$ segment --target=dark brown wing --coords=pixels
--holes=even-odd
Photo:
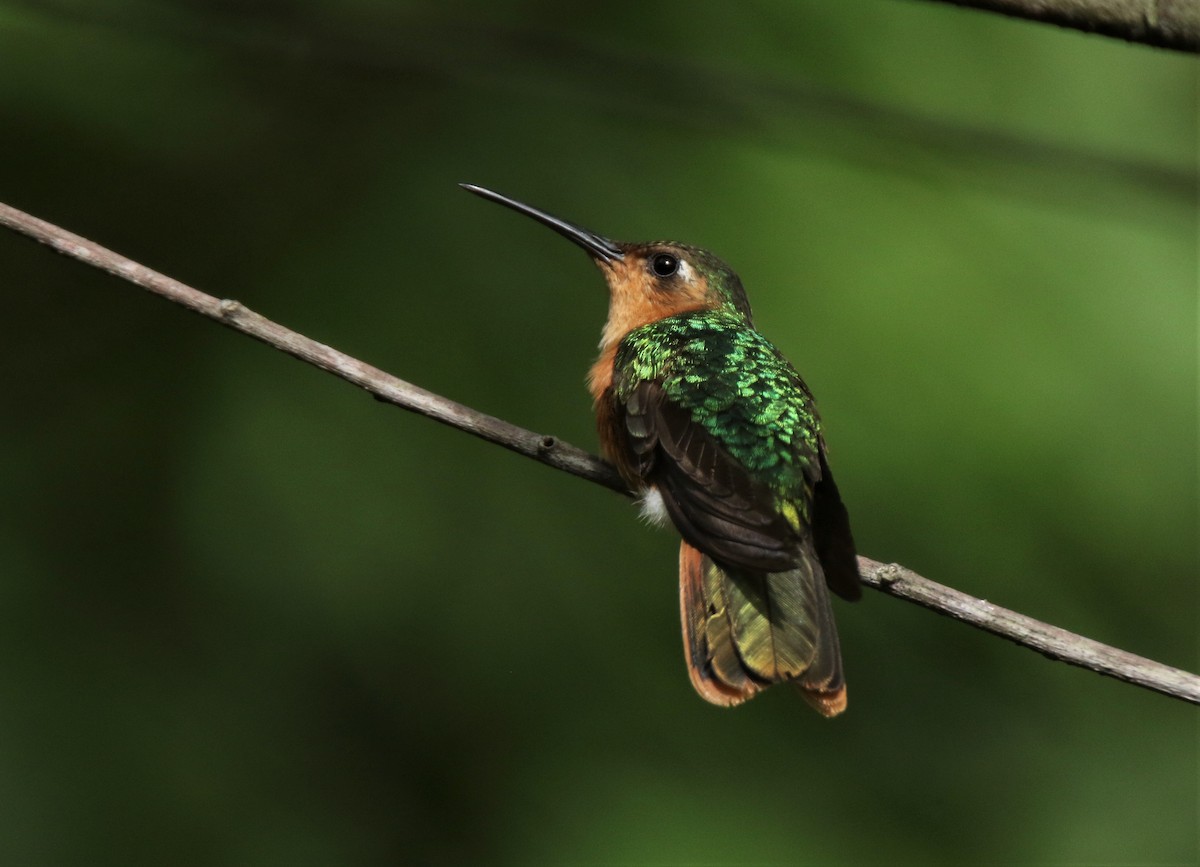
[[[609,391],[605,396],[600,431],[607,450],[629,480],[657,486],[671,519],[685,540],[717,560],[734,567],[769,572],[787,571],[798,566],[800,535],[779,513],[771,490],[751,478],[742,466],[683,408],[670,401],[657,381],[641,381],[621,406]],[[831,590],[844,599],[855,600],[862,596],[856,551],[847,513],[826,459],[823,440],[818,442],[818,462],[813,477],[812,527],[813,547]]]
[[[686,410],[669,400],[658,382],[644,380],[631,391],[623,407],[617,407],[617,417],[623,420],[631,474],[659,490],[670,517],[684,539],[719,562],[734,567],[763,572],[783,572],[798,566],[800,536],[778,509],[772,491],[754,479]]]
[[[832,474],[827,463],[824,445],[821,441],[819,452],[821,477],[814,487],[813,504],[813,547],[822,567],[829,588],[841,598],[853,601],[861,598],[861,582],[855,545],[846,508],[842,502]]]

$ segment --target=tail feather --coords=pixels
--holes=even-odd
[[[797,684],[804,699],[826,717],[835,716],[846,709],[847,695],[842,669],[839,643],[835,621],[832,614],[828,595],[822,579],[819,584],[822,603],[817,610],[819,620],[818,631],[820,639],[813,663]]]
[[[804,556],[798,569],[777,573],[754,573],[723,568],[685,541],[680,548],[681,613],[689,672],[697,692],[711,703],[726,706],[741,703],[774,682],[795,682],[808,702],[825,716],[833,716],[845,708],[846,696],[837,637],[825,583],[815,556]]]
[[[681,615],[686,657],[691,681],[698,694],[708,702],[721,706],[737,705],[756,694],[764,685],[754,680],[743,666],[734,648],[728,620],[722,613],[711,611],[707,599],[705,576],[712,562],[697,549],[681,542],[680,558]]]

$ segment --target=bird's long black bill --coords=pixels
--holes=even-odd
[[[482,187],[465,183],[459,185],[464,189],[479,196],[507,207],[532,218],[555,231],[578,245],[595,257],[609,262],[624,259],[624,253],[613,241],[518,201]]]

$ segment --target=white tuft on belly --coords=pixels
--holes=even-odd
[[[647,522],[656,526],[669,526],[669,517],[661,494],[656,488],[652,487],[647,489],[645,493],[638,502],[641,517]]]

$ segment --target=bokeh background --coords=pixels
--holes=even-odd
[[[743,275],[762,330],[792,358],[820,399],[835,469],[864,553],[1122,648],[1195,671],[1197,666],[1197,69],[1195,58],[919,1],[606,4],[0,0],[0,198],[445,395],[544,433],[595,448],[584,376],[606,308],[603,283],[580,252],[536,224],[458,191],[460,180],[491,186],[620,239],[681,238],[716,250]],[[708,707],[693,694],[681,659],[673,537],[644,527],[622,497],[374,401],[342,382],[7,232],[0,249],[0,862],[42,864],[1196,864],[1198,853],[1196,708],[1075,669],[877,593],[838,610],[851,698],[845,716],[827,722],[782,688],[731,712]]]

